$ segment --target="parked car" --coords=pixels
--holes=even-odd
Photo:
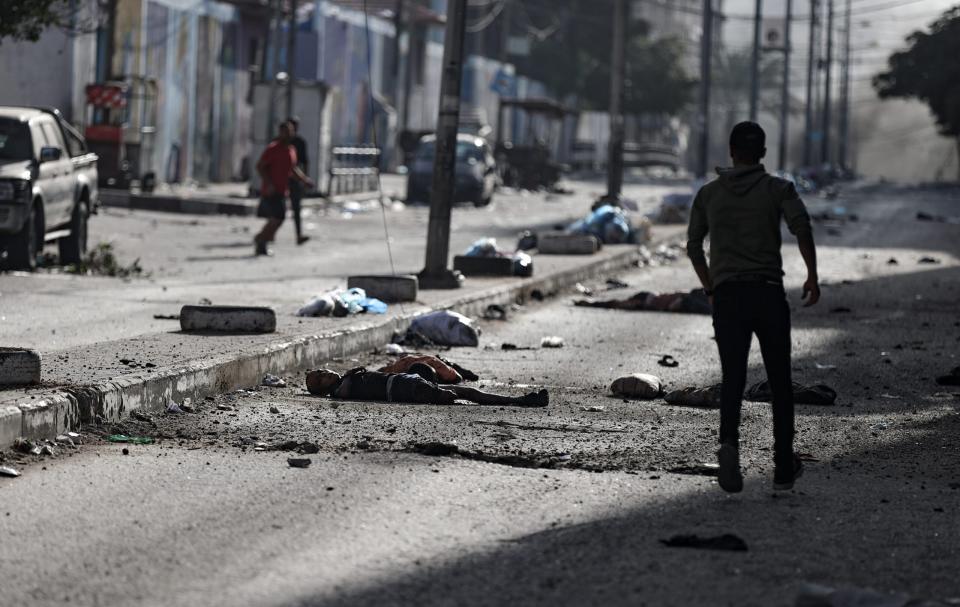
[[[87,249],[87,225],[90,214],[96,210],[98,202],[97,175],[97,155],[89,152],[84,139],[55,109],[0,106],[0,265],[9,269],[34,270],[45,241],[58,241],[61,264],[78,263]]]
[[[478,207],[487,206],[490,202],[497,184],[497,177],[495,161],[489,144],[482,137],[461,133],[457,137],[454,202],[471,202]],[[421,137],[408,173],[407,201],[412,202],[428,202],[430,198],[436,143],[435,134]]]

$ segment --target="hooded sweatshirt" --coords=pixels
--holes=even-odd
[[[784,219],[790,232],[798,237],[811,232],[810,220],[805,207],[791,182],[768,174],[762,164],[725,169],[717,169],[718,179],[704,185],[697,194],[693,202],[688,229],[687,253],[694,264],[708,266],[714,288],[735,276],[753,275],[775,281],[782,281],[781,235],[780,222]],[[710,260],[708,264],[704,253],[703,240],[709,234],[710,240]]]

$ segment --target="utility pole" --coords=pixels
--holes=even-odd
[[[405,0],[395,0],[395,4],[393,21],[395,32],[393,43],[393,56],[392,69],[393,79],[391,83],[393,91],[392,96],[392,102],[395,108],[399,109],[399,105],[402,94],[400,85],[401,79],[400,75],[401,57],[401,38],[403,34],[404,26],[403,15]]]
[[[822,145],[821,154],[823,163],[829,164],[831,160],[830,150],[831,146],[832,91],[832,78],[834,23],[834,0],[828,0],[827,39],[824,100],[822,134]]]
[[[848,167],[848,151],[850,100],[850,77],[851,55],[851,0],[846,0],[844,23],[844,49],[843,68],[841,78],[841,110],[838,133],[839,141],[838,164],[843,168]]]
[[[613,31],[611,62],[610,103],[609,107],[610,135],[607,169],[607,192],[601,201],[611,203],[618,203],[622,191],[623,173],[624,115],[623,109],[624,95],[624,83],[626,76],[626,0],[614,0]]]
[[[778,151],[778,167],[781,171],[786,170],[789,132],[788,125],[790,105],[790,68],[791,48],[792,0],[786,0],[786,7],[783,55],[782,93],[780,124],[780,131]]]
[[[278,60],[282,19],[282,13],[281,0],[272,0],[271,28],[268,40],[269,47],[268,51],[269,61],[266,75],[269,83],[269,94],[265,132],[265,141],[270,141],[273,136],[275,127],[274,123],[275,119],[277,92],[277,68],[279,64]]]
[[[438,117],[437,121],[435,153],[428,229],[425,267],[418,277],[420,287],[425,289],[456,288],[461,286],[463,279],[461,273],[447,269],[449,246],[451,209],[454,194],[457,138],[461,100],[461,87],[467,7],[468,0],[449,0],[447,5],[446,26]]]
[[[704,179],[708,173],[710,133],[710,120],[709,116],[710,102],[713,17],[713,0],[704,0],[702,19],[701,50],[700,98],[699,119],[700,132],[699,143],[699,153],[697,169],[697,176]]]
[[[808,58],[805,111],[805,132],[803,150],[803,165],[808,168],[812,163],[812,150],[813,122],[814,116],[813,109],[814,97],[813,99],[814,89],[813,82],[815,69],[817,61],[816,36],[816,31],[818,23],[819,0],[810,0],[810,17],[808,50],[809,54]]]
[[[298,0],[289,0],[290,4],[290,13],[288,19],[288,30],[286,70],[288,78],[286,85],[286,111],[285,116],[289,117],[293,115],[295,84],[295,68],[296,38],[297,18],[296,16]]]
[[[760,71],[760,58],[762,50],[761,28],[762,22],[762,0],[756,0],[755,4],[753,49],[752,54],[751,68],[750,117],[750,121],[756,122],[758,118],[759,85]]]

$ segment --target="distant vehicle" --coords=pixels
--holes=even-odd
[[[492,151],[488,143],[482,137],[461,133],[457,137],[454,202],[471,202],[479,208],[490,204],[497,183],[496,166]],[[426,135],[421,138],[408,173],[407,200],[415,202],[429,202],[432,182],[436,142],[436,135]]]
[[[0,266],[9,269],[34,270],[44,242],[56,240],[59,246],[60,262],[66,264],[79,262],[86,251],[88,218],[98,205],[97,168],[97,155],[88,151],[85,140],[55,109],[0,106]]]

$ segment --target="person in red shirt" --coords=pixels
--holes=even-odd
[[[267,146],[257,163],[256,168],[261,180],[261,198],[257,214],[267,220],[263,228],[254,238],[256,255],[269,255],[268,243],[273,241],[276,233],[284,220],[286,212],[286,198],[289,193],[289,181],[295,179],[310,187],[314,186],[312,182],[297,165],[297,155],[292,143],[293,130],[287,121],[280,124],[278,137]]]

